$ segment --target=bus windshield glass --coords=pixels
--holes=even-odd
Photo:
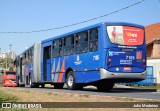
[[[7,75],[16,75],[16,72],[6,72]]]
[[[112,43],[122,45],[127,45],[131,46],[142,45],[144,40],[144,30],[140,28],[128,26],[107,26],[107,31],[109,38],[111,42]]]

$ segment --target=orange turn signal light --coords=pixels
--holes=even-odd
[[[108,62],[112,61],[111,60],[111,58],[108,58]]]

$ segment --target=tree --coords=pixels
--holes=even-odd
[[[11,66],[10,68],[9,66],[9,71],[13,71],[14,69],[15,68]]]
[[[0,64],[0,68],[2,68],[6,69],[6,65],[7,67],[7,69],[12,70],[14,69],[14,65],[13,64],[14,60],[10,58],[4,58],[6,59],[1,59]]]

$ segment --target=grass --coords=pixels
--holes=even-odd
[[[86,94],[81,95],[79,96],[82,97],[89,98],[90,95]]]
[[[17,102],[18,98],[18,97],[8,94],[7,95],[4,91],[0,91],[0,104],[4,102]]]
[[[132,87],[139,88],[151,89],[155,89],[160,90],[160,86],[135,86],[137,85],[134,86]]]
[[[5,91],[0,91],[0,106],[3,105],[1,104],[7,102],[5,103],[16,102],[20,99],[16,96],[10,95],[11,94],[6,94]],[[13,109],[11,110],[14,111],[28,111],[28,109]],[[2,111],[10,111],[11,109],[0,109]],[[9,89],[9,91],[10,91],[10,90]]]
[[[119,97],[103,96],[94,95],[82,94],[74,94],[59,92],[51,92],[41,91],[31,90],[29,91],[24,89],[8,88],[0,87],[0,103],[5,102],[68,102],[66,103],[71,102],[127,102],[157,102],[154,100],[148,100],[129,98],[123,98]],[[96,110],[102,111],[107,110],[112,111],[116,110],[113,108],[107,108],[109,109],[100,108],[71,108],[67,109],[63,108],[52,108],[48,109],[42,108],[44,109],[13,109],[12,111],[49,111],[71,111],[85,111],[83,110],[92,111],[98,111]],[[134,111],[138,111],[143,109],[141,108],[124,108],[126,109],[121,108],[117,108],[115,109],[121,111],[131,110]],[[143,111],[159,111],[155,108],[148,108],[150,109],[146,109]],[[6,109],[2,109],[2,111],[7,111]]]

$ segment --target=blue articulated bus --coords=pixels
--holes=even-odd
[[[144,27],[140,25],[130,23],[118,22],[111,23],[109,22],[105,22],[90,26],[74,31],[58,36],[54,37],[44,40],[40,43],[37,43],[25,51],[16,59],[17,69],[17,77],[20,85],[28,85],[32,87],[39,87],[40,85],[43,87],[47,84],[54,85],[54,88],[63,88],[64,84],[66,83],[68,89],[81,89],[85,86],[90,85],[96,86],[99,91],[108,91],[112,89],[115,82],[135,82],[143,80],[146,78],[146,51],[145,34]]]

